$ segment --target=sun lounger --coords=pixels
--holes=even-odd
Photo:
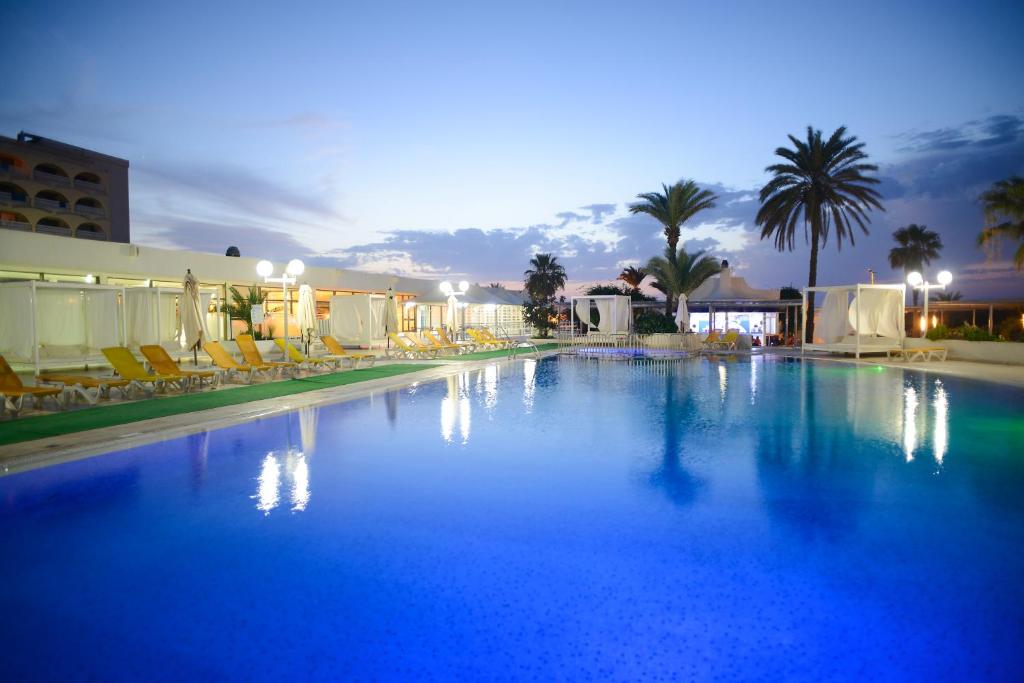
[[[291,344],[287,342],[287,349],[285,339],[275,339],[273,343],[286,352],[290,361],[295,363],[300,367],[308,370],[317,369],[327,370],[330,369],[337,369],[342,360],[331,357],[317,358],[307,357]]]
[[[704,339],[701,343],[703,349],[711,349],[716,342],[719,341],[719,332],[716,330],[711,330]]]
[[[444,327],[440,327],[436,329],[437,337],[445,344],[454,344],[471,351],[475,350],[478,345],[474,342],[464,342],[456,341],[450,338],[449,337]]]
[[[330,356],[342,360],[351,360],[356,368],[360,362],[367,362],[371,366],[375,363],[376,355],[369,352],[351,352],[347,350],[331,335],[322,335],[320,338],[329,352]]]
[[[395,333],[389,333],[388,337],[397,346],[387,352],[390,358],[392,353],[397,357],[411,359],[434,359],[437,355],[437,349],[419,348],[412,342]]]
[[[102,349],[102,353],[111,364],[117,374],[129,381],[128,389],[136,388],[144,391],[148,388],[155,391],[164,390],[169,386],[173,386],[182,391],[187,391],[191,380],[182,374],[158,374],[150,375],[145,368],[134,356],[130,350],[124,347],[108,347]]]
[[[24,385],[19,377],[13,370],[2,356],[0,356],[0,394],[3,398],[3,408],[10,411],[16,417],[24,407],[24,400],[27,398],[34,403],[37,408],[41,408],[45,398],[50,397],[57,403],[58,408],[64,409],[64,387],[51,387],[29,386]]]
[[[235,339],[237,345],[246,364],[259,369],[276,368],[282,372],[286,370],[291,371],[297,368],[295,363],[288,361],[264,361],[258,349],[252,336],[247,334],[239,334]]]
[[[460,352],[458,347],[444,345],[434,338],[427,338],[426,333],[422,336],[413,332],[404,332],[403,335],[406,339],[413,343],[416,348],[421,351],[433,351],[440,355],[454,355]]]
[[[219,342],[213,341],[203,343],[203,349],[210,357],[216,367],[223,371],[228,378],[237,377],[242,379],[247,383],[251,383],[257,374],[267,376],[278,371],[276,367],[268,365],[264,367],[256,367],[246,364],[238,363]]]
[[[943,347],[914,347],[902,349],[902,358],[909,362],[913,362],[917,361],[928,362],[934,360],[945,361],[947,358],[947,350]]]
[[[168,375],[178,374],[187,377],[193,383],[198,382],[201,388],[206,380],[211,380],[215,383],[219,383],[219,374],[212,370],[184,370],[176,363],[162,346],[156,345],[144,345],[140,347],[140,351],[147,360],[154,371],[161,374]]]
[[[705,347],[717,350],[735,350],[737,347],[737,341],[739,337],[739,331],[729,331],[724,337],[705,343]]]
[[[118,389],[121,393],[122,398],[127,397],[127,391],[130,381],[122,378],[58,373],[44,373],[36,376],[37,383],[58,385],[66,389],[66,399],[75,396],[80,397],[90,404],[95,404],[102,398],[110,398],[110,389]]]
[[[511,340],[497,338],[488,328],[480,328],[476,331],[485,339],[496,345],[500,348],[508,348],[510,347],[515,343]]]
[[[470,328],[466,328],[466,333],[476,342],[477,346],[486,349],[495,349],[502,348],[502,344],[489,338],[478,330]]]
[[[466,350],[466,347],[451,343],[446,343],[441,340],[430,331],[428,330],[423,330],[422,333],[423,339],[431,346],[439,350],[439,352],[446,352],[454,354],[459,354]]]

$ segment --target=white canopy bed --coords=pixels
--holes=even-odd
[[[369,348],[373,342],[385,339],[386,309],[386,296],[377,294],[357,294],[330,297],[329,333],[341,344],[354,345]]]
[[[578,319],[588,335],[596,333],[601,335],[618,336],[627,334],[633,329],[633,321],[631,300],[629,296],[607,295],[594,295],[581,297],[572,297],[570,301],[570,322],[575,330],[575,323]],[[595,326],[593,322],[592,307],[596,308],[598,313],[598,320]]]
[[[853,354],[858,358],[864,353],[885,353],[892,348],[902,348],[905,337],[905,284],[857,284],[841,286],[804,288],[803,293],[803,323],[806,330],[808,294],[819,292],[826,294],[824,300],[817,309],[813,339],[803,345],[804,351],[819,351]]]
[[[20,282],[0,283],[0,354],[16,362],[31,363],[37,373],[44,367],[87,366],[91,363],[105,364],[101,351],[103,347],[124,345],[127,335],[124,311],[124,287],[90,284],[59,283],[33,280]]]

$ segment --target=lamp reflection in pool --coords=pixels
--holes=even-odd
[[[535,387],[536,359],[528,359],[524,361],[523,372],[524,379],[523,398],[523,402],[527,413],[532,412],[534,403]]]
[[[936,379],[936,390],[933,404],[935,411],[934,417],[933,450],[936,463],[941,465],[948,448],[948,395],[941,381]]]
[[[911,387],[906,387],[904,397],[904,409],[903,442],[904,451],[907,462],[911,462],[914,457],[914,451],[916,448],[917,438],[916,415],[918,403],[917,393],[915,389]]]
[[[263,460],[260,474],[258,478],[258,489],[253,498],[257,500],[257,509],[269,516],[270,511],[277,507],[280,501],[279,489],[280,485],[280,464],[270,451]]]

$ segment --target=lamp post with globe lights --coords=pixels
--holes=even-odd
[[[273,283],[282,285],[284,307],[283,314],[284,336],[285,343],[283,352],[286,361],[288,357],[287,347],[288,343],[288,310],[289,306],[288,293],[288,286],[296,283],[296,278],[304,273],[304,263],[299,259],[292,259],[288,263],[283,274],[278,277],[273,277],[273,264],[267,260],[260,260],[256,266],[257,274],[263,277],[265,284]]]
[[[943,289],[953,281],[952,272],[945,270],[938,273],[936,277],[937,283],[931,283],[924,279],[921,273],[914,271],[908,274],[907,281],[910,286],[924,292],[924,299],[921,328],[921,337],[926,336],[928,325],[928,310],[930,291],[932,289]]]

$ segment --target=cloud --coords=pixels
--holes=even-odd
[[[1024,141],[1024,116],[1009,114],[991,115],[985,119],[969,121],[959,126],[942,128],[924,131],[903,133],[896,138],[905,141],[898,151],[912,154],[946,152],[968,148],[980,148],[991,147]]]

